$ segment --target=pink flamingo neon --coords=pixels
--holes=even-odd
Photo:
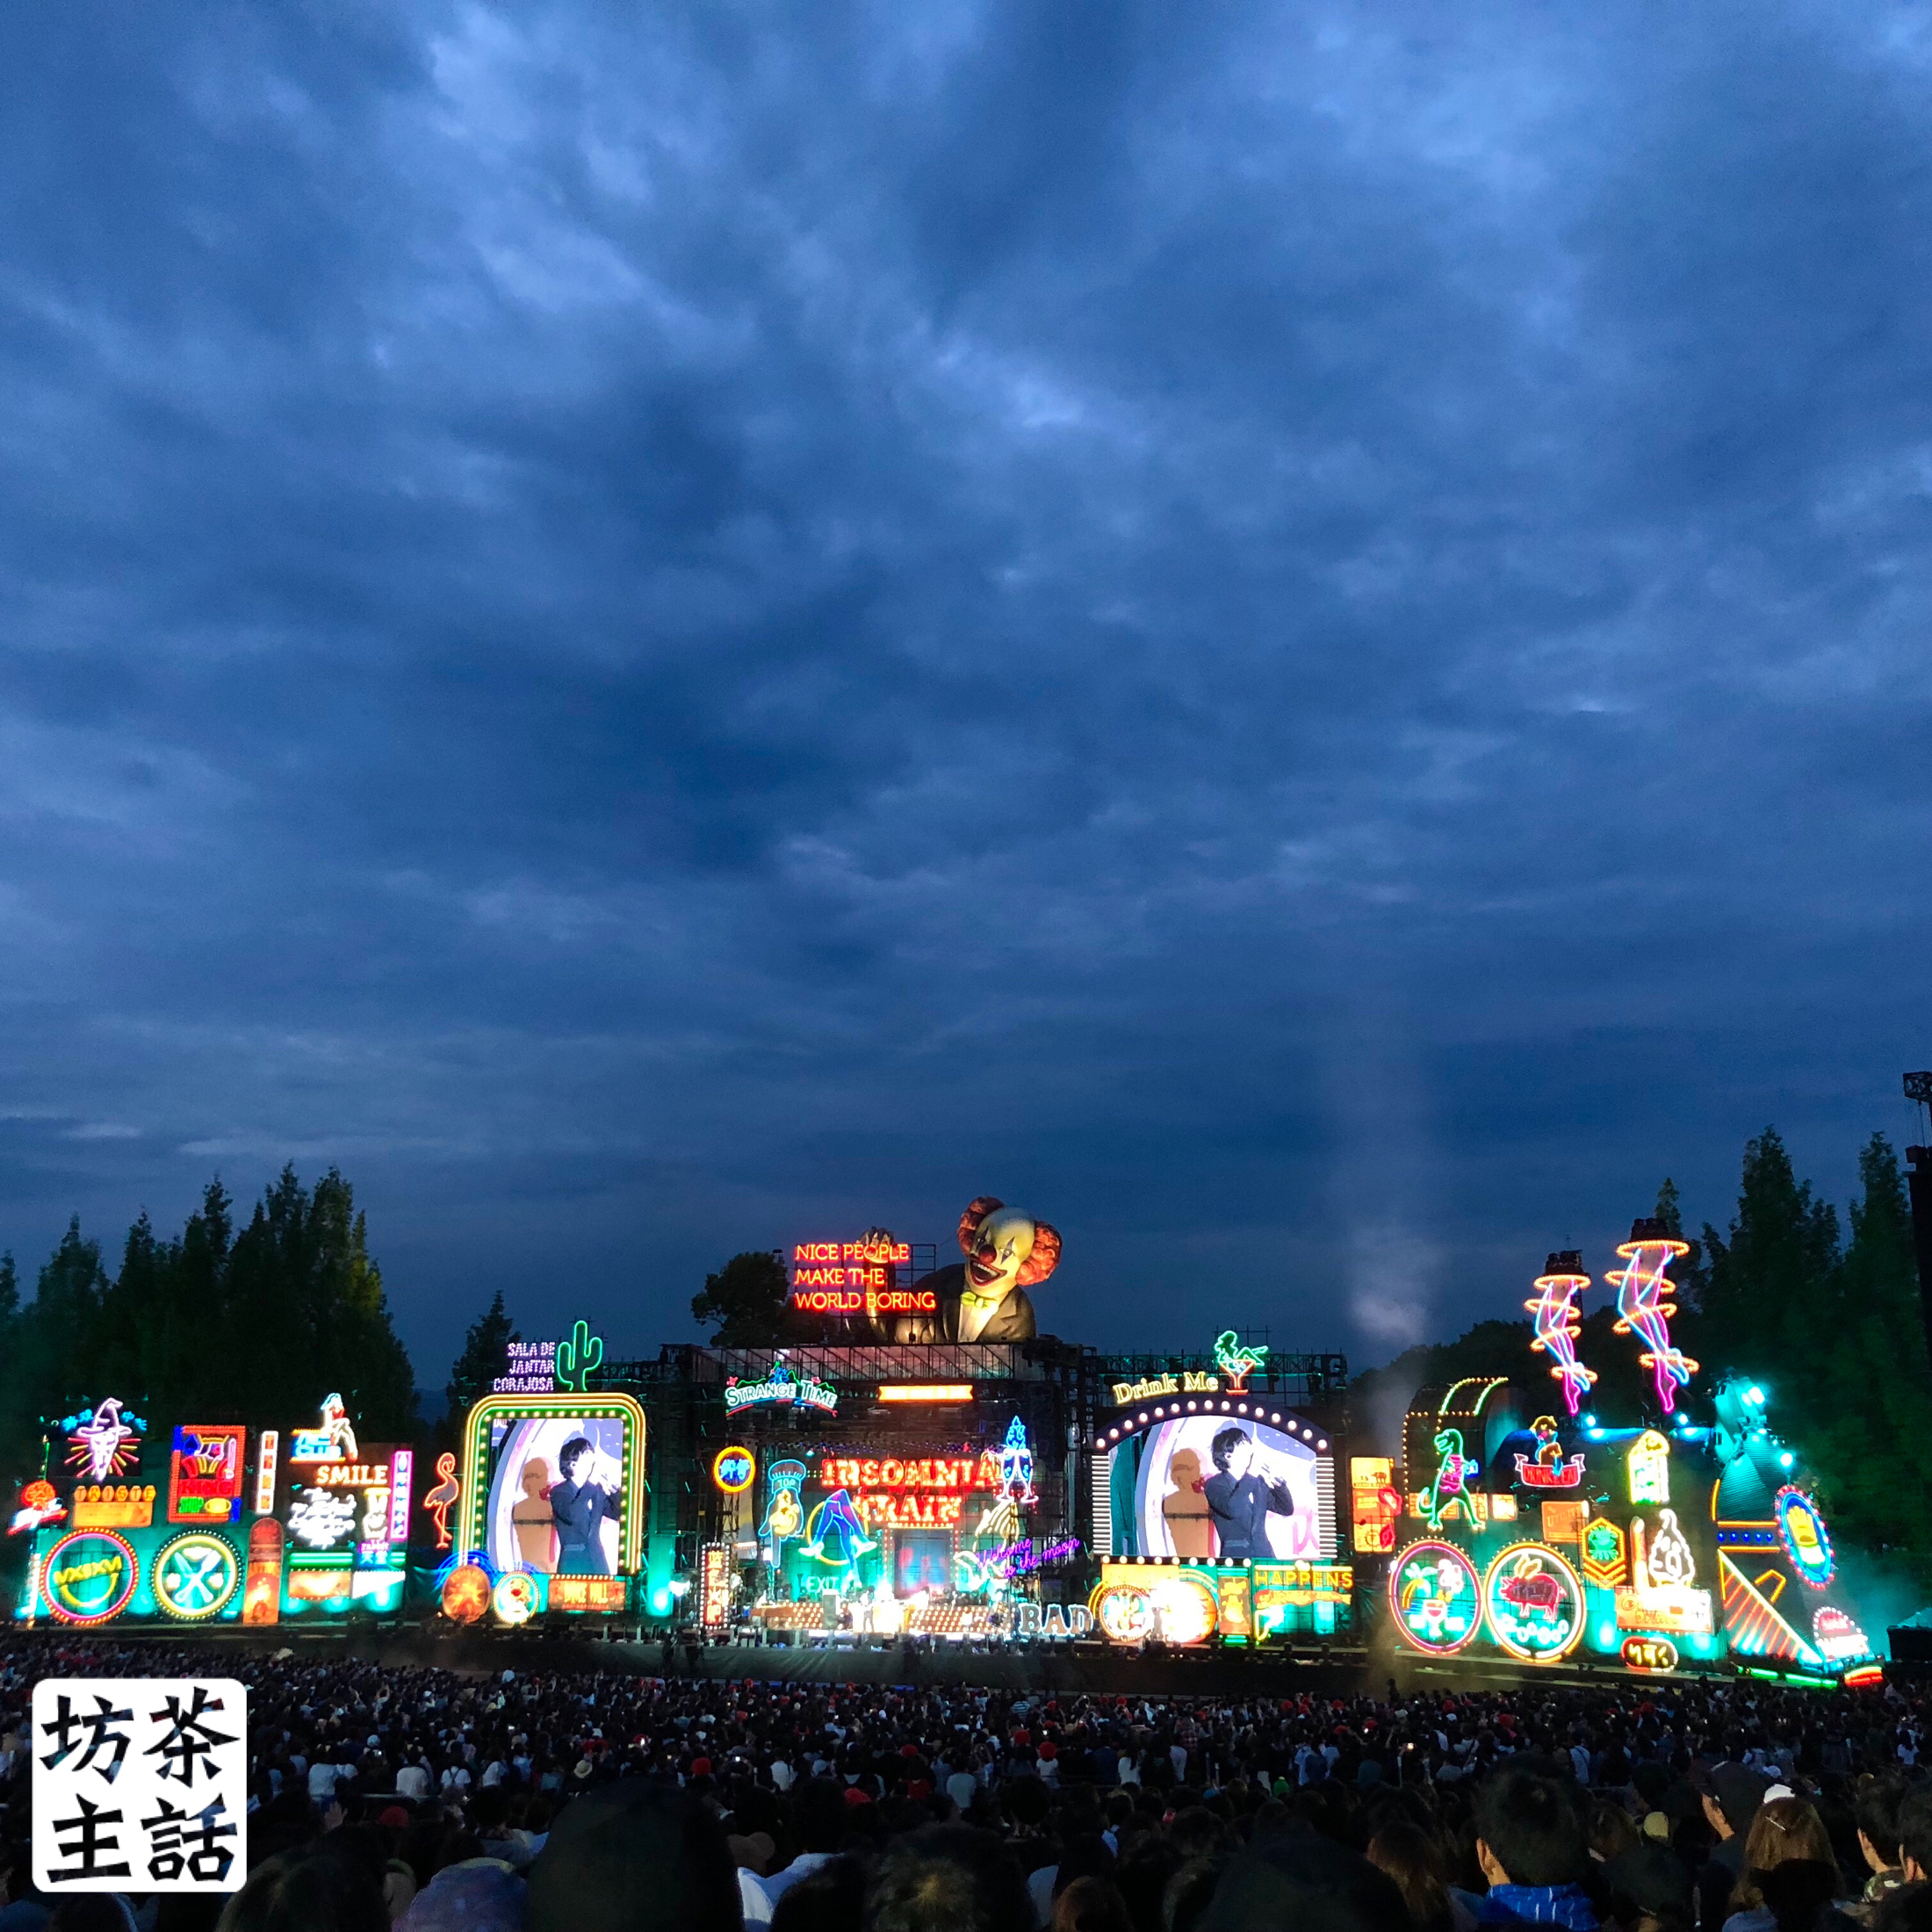
[[[1665,1415],[1674,1411],[1677,1388],[1687,1386],[1700,1365],[1670,1343],[1667,1318],[1676,1312],[1676,1303],[1665,1298],[1675,1289],[1667,1272],[1670,1262],[1689,1253],[1689,1244],[1672,1236],[1660,1221],[1640,1218],[1633,1222],[1630,1239],[1617,1251],[1629,1264],[1624,1270],[1609,1272],[1605,1279],[1618,1287],[1617,1332],[1636,1332],[1647,1345],[1640,1362],[1652,1368],[1659,1402]]]
[[[1581,1363],[1575,1348],[1581,1329],[1574,1304],[1590,1283],[1590,1276],[1582,1269],[1580,1251],[1569,1251],[1549,1254],[1546,1273],[1535,1280],[1536,1297],[1524,1304],[1534,1316],[1535,1334],[1531,1348],[1548,1352],[1554,1360],[1549,1373],[1558,1382],[1569,1416],[1575,1417],[1581,1398],[1597,1380],[1597,1373]]]

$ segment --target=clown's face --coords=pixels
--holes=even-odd
[[[1019,1211],[1003,1208],[988,1215],[978,1226],[966,1263],[967,1285],[977,1294],[1002,1297],[1013,1285],[1019,1271],[1033,1251],[1036,1226],[1033,1218]]]

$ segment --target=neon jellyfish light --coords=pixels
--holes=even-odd
[[[1659,1402],[1665,1415],[1674,1410],[1677,1388],[1687,1386],[1700,1365],[1670,1343],[1667,1318],[1676,1312],[1676,1304],[1666,1298],[1675,1290],[1667,1272],[1670,1262],[1689,1253],[1689,1244],[1670,1235],[1660,1221],[1640,1218],[1633,1222],[1630,1239],[1617,1250],[1629,1265],[1605,1276],[1618,1289],[1617,1333],[1636,1332],[1647,1345],[1639,1360],[1652,1370]]]
[[[1576,1417],[1581,1399],[1597,1380],[1597,1373],[1581,1363],[1575,1346],[1582,1330],[1575,1304],[1591,1280],[1581,1267],[1581,1252],[1570,1251],[1549,1254],[1546,1273],[1535,1280],[1536,1297],[1525,1304],[1535,1319],[1532,1349],[1548,1352],[1552,1359],[1551,1376],[1558,1381],[1568,1415]]]

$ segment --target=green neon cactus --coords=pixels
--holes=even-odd
[[[584,1319],[577,1320],[571,1337],[559,1344],[556,1355],[555,1380],[561,1389],[588,1391],[589,1377],[603,1360],[602,1338],[591,1335]]]

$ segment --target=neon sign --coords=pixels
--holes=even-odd
[[[1471,1485],[1479,1470],[1479,1464],[1463,1453],[1463,1436],[1455,1428],[1446,1428],[1436,1433],[1432,1443],[1440,1459],[1435,1476],[1423,1496],[1423,1513],[1431,1530],[1440,1532],[1445,1510],[1460,1503],[1467,1520],[1479,1520],[1472,1502]]]
[[[1039,1542],[1027,1539],[998,1550],[962,1557],[962,1561],[977,1564],[989,1577],[1001,1579],[1034,1570],[1044,1565],[1078,1554],[1082,1546],[1079,1539],[1071,1538],[1050,1542]]]
[[[1793,1485],[1785,1485],[1774,1496],[1774,1514],[1781,1543],[1796,1575],[1809,1587],[1821,1590],[1828,1586],[1835,1571],[1835,1560],[1822,1516],[1811,1498]]]
[[[514,1627],[526,1623],[536,1611],[537,1592],[535,1578],[526,1571],[506,1571],[497,1578],[492,1590],[491,1598],[493,1612],[500,1622]]]
[[[1554,1417],[1538,1417],[1531,1426],[1537,1445],[1532,1454],[1517,1453],[1513,1458],[1517,1481],[1526,1487],[1546,1489],[1578,1488],[1582,1479],[1585,1460],[1581,1451],[1566,1460],[1563,1455]]]
[[[244,1481],[246,1429],[236,1425],[181,1425],[173,1431],[167,1518],[170,1523],[227,1522],[238,1513]]]
[[[732,1592],[729,1547],[722,1544],[706,1545],[702,1554],[699,1597],[699,1621],[706,1626],[719,1626],[728,1622]]]
[[[1483,1583],[1484,1611],[1491,1635],[1503,1648],[1525,1662],[1550,1662],[1567,1654],[1582,1637],[1583,1594],[1582,1582],[1568,1562],[1554,1550],[1541,1544],[1520,1544],[1503,1551],[1492,1564]]]
[[[1814,1645],[1827,1662],[1838,1662],[1871,1655],[1871,1646],[1863,1631],[1845,1612],[1830,1605],[1822,1605],[1814,1612],[1813,1632]]]
[[[151,1582],[154,1597],[163,1613],[181,1622],[198,1622],[214,1618],[233,1599],[242,1582],[242,1565],[234,1547],[222,1537],[201,1531],[190,1531],[168,1541],[156,1554]]]
[[[491,1391],[497,1394],[551,1393],[557,1386],[557,1344],[554,1340],[528,1341],[516,1340],[507,1343],[506,1374],[494,1379]]]
[[[435,1467],[437,1481],[424,1496],[423,1503],[434,1520],[436,1536],[436,1547],[440,1551],[452,1547],[452,1535],[448,1518],[450,1510],[460,1500],[461,1489],[456,1473],[456,1458],[452,1452],[443,1452],[438,1455]]]
[[[1383,1457],[1351,1457],[1350,1463],[1354,1552],[1366,1554],[1391,1554],[1395,1549],[1395,1526],[1402,1512],[1402,1496],[1395,1487],[1392,1459]]]
[[[587,1323],[580,1318],[575,1323],[571,1337],[557,1344],[555,1374],[558,1389],[566,1391],[588,1392],[590,1375],[602,1364],[604,1352],[602,1339],[590,1333]]]
[[[1001,1495],[1019,1509],[1035,1508],[1039,1499],[1034,1486],[1034,1457],[1022,1419],[1017,1414],[1013,1419],[998,1453],[998,1486]]]
[[[745,1409],[763,1406],[791,1407],[796,1410],[809,1409],[828,1414],[836,1413],[839,1397],[834,1386],[810,1375],[794,1373],[782,1352],[776,1356],[763,1380],[746,1383],[734,1375],[726,1381],[723,1393],[727,1415],[735,1415]]]
[[[1583,1575],[1588,1583],[1603,1588],[1613,1588],[1625,1582],[1629,1574],[1626,1533],[1622,1527],[1608,1518],[1596,1517],[1588,1522],[1583,1530],[1581,1546]]]
[[[110,1529],[151,1526],[156,1496],[155,1485],[78,1484],[72,1494],[74,1527]]]
[[[775,1562],[783,1542],[799,1537],[805,1524],[800,1491],[807,1473],[804,1463],[789,1458],[768,1466],[768,1500],[766,1516],[759,1532],[761,1538],[768,1539],[771,1548],[770,1561]]]
[[[263,1431],[259,1438],[258,1461],[254,1504],[255,1512],[259,1516],[269,1516],[273,1510],[278,1472],[279,1432],[273,1429]]]
[[[145,1421],[123,1409],[121,1402],[111,1398],[62,1421],[68,1436],[68,1461],[76,1471],[84,1471],[87,1480],[98,1486],[133,1467],[138,1462]]]
[[[795,1311],[821,1314],[857,1315],[934,1313],[939,1306],[935,1290],[896,1287],[895,1270],[911,1265],[911,1246],[876,1230],[857,1241],[802,1243],[793,1248],[790,1302]]]
[[[1679,1654],[1675,1646],[1665,1638],[1633,1635],[1623,1640],[1620,1654],[1626,1666],[1634,1671],[1647,1674],[1674,1670],[1678,1665]]]
[[[1575,1348],[1582,1329],[1575,1310],[1576,1300],[1590,1285],[1590,1277],[1581,1270],[1581,1255],[1574,1251],[1550,1254],[1546,1274],[1536,1279],[1537,1295],[1524,1305],[1533,1314],[1535,1332],[1531,1349],[1546,1352],[1552,1357],[1551,1376],[1558,1381],[1568,1413],[1574,1418],[1578,1413],[1580,1399],[1597,1380],[1597,1373],[1581,1363]]]
[[[755,1478],[757,1467],[755,1456],[748,1447],[734,1445],[720,1449],[714,1458],[711,1467],[712,1480],[718,1489],[724,1494],[737,1495],[750,1488]]]
[[[1629,1499],[1633,1503],[1667,1503],[1669,1500],[1669,1445],[1664,1436],[1654,1431],[1642,1431],[1626,1455]]]
[[[818,1479],[824,1487],[896,1491],[929,1489],[964,1492],[977,1487],[992,1487],[994,1480],[990,1472],[983,1475],[985,1458],[970,1455],[965,1457],[917,1460],[823,1458]]]
[[[1687,1386],[1699,1366],[1670,1342],[1667,1318],[1677,1312],[1675,1302],[1665,1299],[1675,1288],[1666,1272],[1671,1261],[1689,1253],[1689,1244],[1669,1235],[1656,1220],[1639,1220],[1633,1223],[1631,1239],[1617,1250],[1629,1265],[1605,1277],[1618,1288],[1616,1333],[1637,1333],[1647,1345],[1639,1360],[1652,1370],[1659,1403],[1667,1416],[1675,1409],[1677,1388]]]
[[[292,1431],[288,1460],[292,1463],[317,1463],[355,1459],[358,1453],[356,1435],[339,1392],[328,1395],[321,1405],[319,1428]]]
[[[49,1610],[61,1621],[85,1626],[105,1622],[120,1614],[133,1597],[140,1574],[139,1561],[130,1542],[112,1531],[76,1530],[61,1539],[48,1554],[42,1574],[43,1590]]]
[[[1112,1383],[1111,1391],[1115,1406],[1125,1406],[1140,1401],[1157,1399],[1179,1393],[1219,1393],[1220,1382],[1217,1376],[1196,1370]]]
[[[793,1246],[794,1287],[886,1287],[892,1285],[889,1270],[912,1264],[910,1244],[884,1239],[861,1240],[856,1242],[801,1243]]]
[[[1647,1536],[1643,1517],[1633,1517],[1629,1531],[1631,1583],[1614,1591],[1616,1618],[1618,1629],[1684,1634],[1711,1634],[1714,1628],[1714,1604],[1710,1591],[1696,1588],[1695,1556],[1672,1509],[1660,1509],[1655,1530]]]
[[[1269,1352],[1265,1344],[1241,1344],[1235,1330],[1223,1330],[1216,1338],[1213,1351],[1214,1359],[1227,1379],[1227,1391],[1233,1394],[1245,1394],[1248,1377],[1264,1364]]]
[[[1437,1656],[1458,1653],[1474,1638],[1481,1622],[1481,1590],[1474,1568],[1463,1551],[1448,1543],[1425,1540],[1409,1545],[1391,1568],[1388,1586],[1392,1612],[1405,1641],[1414,1647]]]
[[[859,1555],[877,1546],[876,1539],[866,1535],[866,1526],[860,1519],[846,1490],[842,1487],[816,1507],[807,1522],[805,1539],[800,1546],[804,1556],[832,1566],[851,1566]],[[827,1539],[834,1539],[835,1555],[825,1554]],[[956,1522],[959,1505],[955,1498],[952,1520]]]
[[[30,1533],[43,1526],[61,1520],[67,1513],[53,1484],[42,1479],[34,1479],[24,1487],[19,1496],[20,1507],[12,1518],[8,1534]]]
[[[409,1516],[413,1480],[414,1450],[407,1446],[399,1446],[392,1453],[390,1470],[390,1513],[387,1540],[395,1544],[407,1544],[408,1539]]]
[[[551,1610],[573,1612],[616,1612],[624,1609],[627,1600],[627,1584],[624,1577],[566,1575],[559,1574],[550,1576],[547,1585],[549,1606]]]

